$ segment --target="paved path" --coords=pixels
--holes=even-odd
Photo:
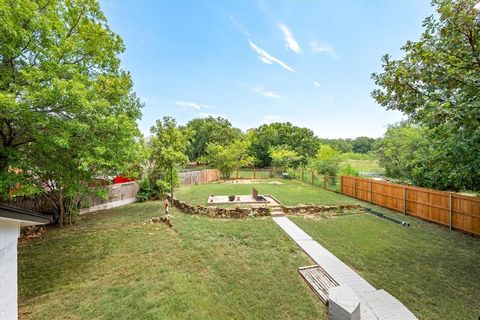
[[[361,320],[404,320],[417,319],[403,304],[384,290],[378,290],[326,249],[317,242],[290,220],[278,212],[272,212],[272,218],[301,248],[319,265],[334,279],[341,285],[347,285],[357,294],[361,302]]]

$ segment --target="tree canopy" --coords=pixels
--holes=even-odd
[[[21,178],[25,178],[21,184],[34,183],[40,189],[46,182],[53,181],[51,192],[60,203],[64,196],[70,196],[96,177],[107,176],[124,169],[125,163],[131,160],[132,153],[129,148],[139,135],[136,122],[141,116],[141,104],[133,91],[133,84],[129,74],[120,68],[119,54],[125,49],[121,38],[111,31],[97,1],[89,0],[66,1],[62,0],[23,0],[19,1],[1,1],[0,6],[0,102],[2,110],[0,114],[0,171],[3,195]]]
[[[182,131],[177,125],[176,120],[170,117],[165,117],[161,120],[157,120],[155,126],[150,127],[152,136],[150,141],[151,145],[151,160],[153,165],[153,169],[150,177],[157,185],[160,178],[165,184],[170,185],[170,191],[173,192],[173,187],[178,184],[178,169],[185,164],[188,160],[186,152],[189,135],[185,130]]]
[[[302,157],[296,152],[292,150],[285,146],[279,146],[275,147],[272,147],[269,152],[270,156],[272,160],[272,166],[285,170],[292,167],[297,166],[302,159]]]
[[[399,110],[408,116],[411,121],[429,129],[430,152],[423,152],[422,157],[417,159],[423,168],[431,166],[431,173],[426,172],[423,181],[430,181],[435,187],[446,188],[446,183],[435,184],[435,181],[450,181],[448,188],[480,190],[480,158],[477,153],[480,148],[480,72],[480,13],[477,7],[478,0],[435,0],[431,3],[436,7],[437,15],[430,16],[424,22],[425,30],[419,41],[408,41],[402,49],[405,53],[404,57],[394,60],[389,55],[383,56],[383,72],[371,75],[378,87],[371,93],[377,102],[387,109]]]
[[[190,137],[188,141],[187,155],[191,161],[195,161],[199,158],[205,155],[207,145],[210,143],[216,143],[224,146],[230,144],[234,141],[239,139],[242,135],[241,130],[233,127],[227,119],[220,117],[215,118],[210,116],[205,118],[197,118],[189,121],[182,129],[190,131]]]
[[[256,160],[256,165],[262,167],[267,167],[272,165],[272,159],[270,155],[270,150],[272,147],[285,146],[296,153],[305,157],[313,156],[318,148],[319,144],[318,138],[314,134],[312,130],[292,125],[292,124],[288,122],[286,123],[278,123],[266,124],[254,129],[250,130],[248,136],[251,141],[250,153]]]
[[[248,155],[249,142],[244,140],[237,140],[226,146],[215,143],[211,143],[207,145],[206,154],[203,161],[210,163],[213,166],[220,170],[221,173],[224,178],[231,178],[232,172],[241,167],[251,165],[254,161],[253,157]]]

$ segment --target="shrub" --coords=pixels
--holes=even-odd
[[[341,166],[339,172],[340,175],[353,176],[359,176],[359,172],[355,169],[348,163]]]
[[[139,187],[140,187],[136,197],[139,202],[142,202],[150,200],[154,197],[155,193],[155,191],[152,185],[151,181],[148,177],[138,181]]]

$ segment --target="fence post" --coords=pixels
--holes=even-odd
[[[323,180],[324,188],[325,189],[327,189],[327,177],[324,173],[323,178],[324,182]]]
[[[369,202],[372,203],[372,180],[369,180]]]
[[[353,190],[354,192],[353,197],[356,198],[356,192],[357,194],[356,189],[356,178],[353,178],[354,181],[353,186]]]
[[[405,185],[403,188],[403,194],[404,202],[403,206],[404,208],[403,212],[404,210],[404,215],[408,214],[407,213],[407,190]]]
[[[239,179],[239,170],[237,167],[236,174],[236,178]]]
[[[302,166],[301,175],[301,180],[303,183],[304,179],[304,169]]]
[[[273,168],[274,167],[270,168],[270,178],[273,178]]]
[[[312,169],[311,174],[311,181],[313,182],[311,182],[313,186],[314,184],[314,172]]]
[[[256,179],[256,170],[254,166],[253,171],[253,178]]]
[[[449,229],[452,230],[452,196],[453,195],[449,194]]]
[[[343,174],[340,178],[340,191],[343,195],[344,194],[343,189]]]

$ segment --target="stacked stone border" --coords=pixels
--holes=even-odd
[[[188,214],[199,215],[207,216],[213,218],[244,218],[248,217],[269,216],[271,212],[271,208],[266,206],[258,207],[240,207],[228,208],[208,206],[196,205],[191,205],[185,202],[174,197],[173,204],[175,207]]]
[[[243,218],[250,217],[271,216],[271,207],[265,206],[239,207],[228,208],[211,206],[195,205],[191,205],[184,201],[178,199],[174,197],[173,204],[175,207],[187,214],[207,216],[211,218]],[[315,205],[285,206],[280,204],[281,210],[286,214],[313,214],[330,211],[339,211],[347,209],[362,208],[359,204],[333,206]],[[170,196],[166,197],[170,200]],[[275,200],[280,203],[276,198]]]
[[[290,215],[299,214],[313,214],[330,211],[340,211],[348,209],[353,209],[362,208],[361,204],[350,204],[346,205],[327,206],[323,205],[310,205],[288,206],[282,206],[283,212],[286,214],[292,214]]]

